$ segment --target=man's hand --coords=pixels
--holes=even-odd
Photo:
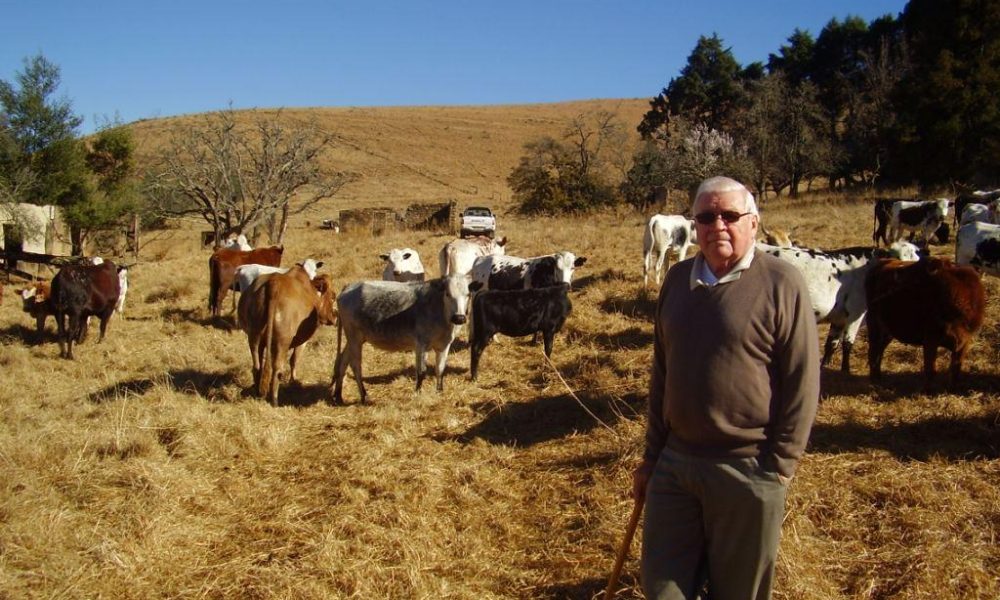
[[[645,497],[647,484],[655,466],[655,461],[643,460],[636,468],[633,472],[633,477],[632,496],[634,500],[639,501]]]

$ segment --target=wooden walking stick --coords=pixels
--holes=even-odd
[[[610,576],[607,587],[605,591],[604,599],[608,600],[612,598],[617,586],[619,577],[632,542],[643,509],[645,497],[641,495],[635,502],[633,508],[620,549],[619,549],[614,567]]]

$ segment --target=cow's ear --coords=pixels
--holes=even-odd
[[[389,259],[389,255],[387,254],[380,254],[379,256],[381,260],[386,261]]]
[[[324,264],[324,262],[323,261],[320,261],[316,262],[316,269],[317,269],[321,268]]]
[[[469,284],[468,288],[470,293],[476,292],[480,290],[483,286],[482,282],[474,281]]]
[[[412,254],[408,252],[403,254],[403,258],[406,260],[411,259],[409,258],[413,255]]]
[[[506,245],[508,241],[508,237],[507,239],[506,235],[495,240],[496,244],[502,247]]]
[[[577,257],[574,263],[574,267],[579,267],[586,263],[587,259],[586,257]]]

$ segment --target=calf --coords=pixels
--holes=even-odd
[[[238,250],[243,251],[249,251],[253,249],[249,243],[247,237],[243,234],[239,234],[238,236],[230,238],[220,245],[219,248]]]
[[[881,362],[885,348],[894,337],[903,343],[923,346],[925,390],[929,390],[934,379],[937,348],[943,347],[951,351],[950,384],[953,388],[958,382],[964,357],[983,321],[985,305],[985,292],[979,277],[972,268],[952,265],[947,259],[927,258],[914,263],[891,260],[879,261],[866,276],[865,287],[869,309],[868,324],[870,378],[875,382],[881,378]]]
[[[456,275],[464,275],[470,272],[476,259],[481,256],[494,255],[505,255],[506,237],[492,239],[487,236],[475,236],[450,241],[442,249],[439,254],[439,265],[441,276]]]
[[[337,352],[333,375],[333,402],[343,404],[342,387],[347,365],[351,366],[359,391],[362,404],[368,401],[362,377],[362,349],[366,342],[382,350],[415,352],[416,390],[420,389],[424,378],[425,356],[428,349],[436,351],[437,390],[443,390],[443,377],[449,350],[458,328],[465,323],[470,290],[480,287],[469,283],[468,276],[451,275],[447,277],[423,282],[366,281],[350,284],[343,289],[337,300],[339,314]],[[341,350],[341,333],[346,339],[343,354]]]
[[[648,275],[652,265],[652,255],[655,250],[657,257],[655,268],[655,284],[659,287],[665,260],[667,258],[667,270],[669,266],[668,252],[672,250],[678,254],[678,261],[683,261],[691,244],[696,241],[696,231],[691,220],[681,215],[666,215],[658,214],[651,217],[644,232],[643,247],[643,269],[644,285],[648,285]]]
[[[764,236],[764,243],[773,246],[789,248],[799,245],[791,239],[791,233],[780,229],[768,229],[761,224],[761,231]]]
[[[1000,225],[980,222],[970,222],[959,228],[956,238],[956,257],[955,262],[960,265],[969,265],[982,272],[996,276],[1000,276]]]
[[[947,216],[948,208],[948,199],[943,199],[936,200],[911,202],[907,201],[898,201],[892,204],[889,225],[888,241],[893,242],[901,238],[904,229],[913,230],[924,245],[928,244],[931,236],[944,222]]]
[[[877,256],[889,256],[914,261],[918,258],[917,247],[906,242],[897,242],[888,251],[865,247],[855,247],[829,251],[822,251],[798,248],[781,248],[758,243],[757,250],[776,256],[793,264],[802,274],[807,283],[814,314],[818,322],[829,322],[830,326],[822,360],[824,367],[829,363],[838,346],[842,348],[841,371],[850,373],[850,353],[867,309],[864,288],[864,278]]]
[[[293,267],[285,273],[274,273],[259,277],[240,297],[237,322],[242,330],[246,332],[251,355],[254,385],[258,393],[277,406],[279,381],[278,374],[287,358],[289,366],[289,383],[296,381],[296,367],[301,350],[314,334],[319,324],[332,325],[336,318],[333,287],[329,275],[311,273],[300,264]]]
[[[46,318],[51,315],[54,316],[55,312],[51,299],[51,286],[50,282],[35,282],[20,290],[19,293],[22,299],[22,311],[28,314],[35,318],[36,326],[36,333],[39,339],[43,331]]]
[[[73,359],[73,340],[82,340],[86,330],[87,318],[96,315],[100,320],[100,333],[99,342],[104,340],[108,321],[116,308],[120,293],[118,274],[116,265],[110,261],[104,261],[98,265],[68,265],[63,267],[52,280],[51,289],[51,297],[58,330],[58,338],[61,357]]]
[[[245,251],[223,248],[215,250],[209,260],[210,286],[208,305],[211,316],[219,316],[223,299],[233,283],[236,268],[241,265],[252,263],[271,266],[280,266],[283,250],[281,245]]]
[[[476,293],[473,297],[470,335],[471,341],[471,380],[477,380],[479,358],[496,332],[513,337],[543,333],[545,356],[551,357],[553,338],[561,329],[572,308],[568,295],[568,284],[560,284],[556,286],[518,290],[487,290]]]
[[[473,265],[471,273],[473,280],[481,284],[484,289],[498,289],[505,290],[534,288],[552,286],[562,283],[570,284],[575,270],[586,262],[586,257],[578,257],[568,251],[562,251],[554,254],[530,258],[490,255],[477,258]]]
[[[380,258],[386,263],[382,276],[383,280],[404,282],[411,281],[425,281],[424,267],[416,250],[410,248],[394,249],[385,254],[381,254]]]

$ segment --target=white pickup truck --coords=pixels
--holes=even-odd
[[[495,234],[496,226],[496,218],[490,209],[485,207],[472,206],[466,208],[461,215],[460,236],[465,237],[471,235],[486,235],[492,238]]]

